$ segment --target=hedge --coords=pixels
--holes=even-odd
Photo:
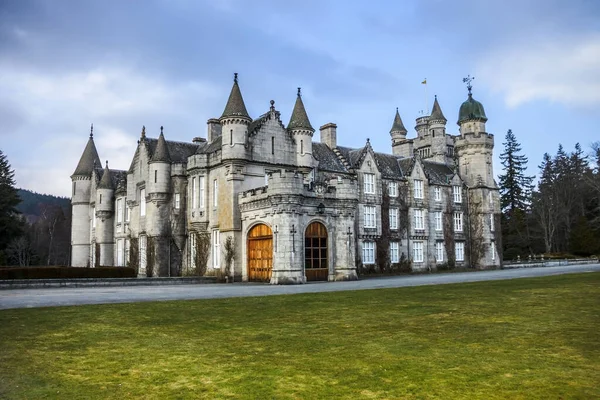
[[[0,280],[17,279],[59,279],[94,278],[133,278],[137,277],[137,273],[134,268],[124,267],[105,267],[89,268],[73,267],[51,266],[49,267],[20,267],[0,268]]]

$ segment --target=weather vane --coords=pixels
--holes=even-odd
[[[463,78],[463,83],[467,83],[467,88],[469,92],[469,95],[471,95],[472,86],[471,82],[475,79],[474,77],[470,77],[470,75],[469,75],[465,78]]]

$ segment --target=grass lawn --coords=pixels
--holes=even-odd
[[[600,272],[539,278],[422,287],[266,297],[9,310],[0,310],[0,398],[122,399],[237,398],[266,399],[322,398],[497,399],[583,399],[600,398]]]

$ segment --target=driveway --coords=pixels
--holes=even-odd
[[[358,281],[342,282],[323,282],[300,285],[283,286],[249,283],[184,285],[172,286],[143,286],[72,288],[19,289],[0,291],[0,309],[23,308],[96,304],[123,303],[152,301],[205,299],[275,295],[342,291],[444,284],[534,277],[573,273],[600,271],[600,264],[563,266],[454,273],[372,278]]]

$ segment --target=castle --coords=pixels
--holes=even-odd
[[[207,135],[188,142],[166,141],[162,126],[158,138],[147,137],[144,127],[128,171],[103,168],[93,140],[93,130],[72,178],[72,266],[133,266],[141,276],[181,276],[193,271],[208,275],[226,275],[243,281],[265,281],[274,284],[301,283],[313,280],[354,280],[361,269],[388,270],[400,265],[413,270],[427,270],[450,265],[486,268],[499,266],[499,196],[492,169],[493,135],[485,132],[486,116],[482,104],[473,98],[470,84],[467,100],[459,107],[459,135],[446,133],[446,120],[436,96],[430,115],[416,118],[416,138],[410,138],[397,109],[391,130],[392,155],[373,151],[368,138],[362,148],[350,148],[337,144],[337,126],[330,122],[320,127],[320,142],[312,142],[315,131],[307,115],[299,88],[288,126],[283,123],[273,101],[266,112],[253,120],[247,112],[236,75],[222,117],[208,120]]]

